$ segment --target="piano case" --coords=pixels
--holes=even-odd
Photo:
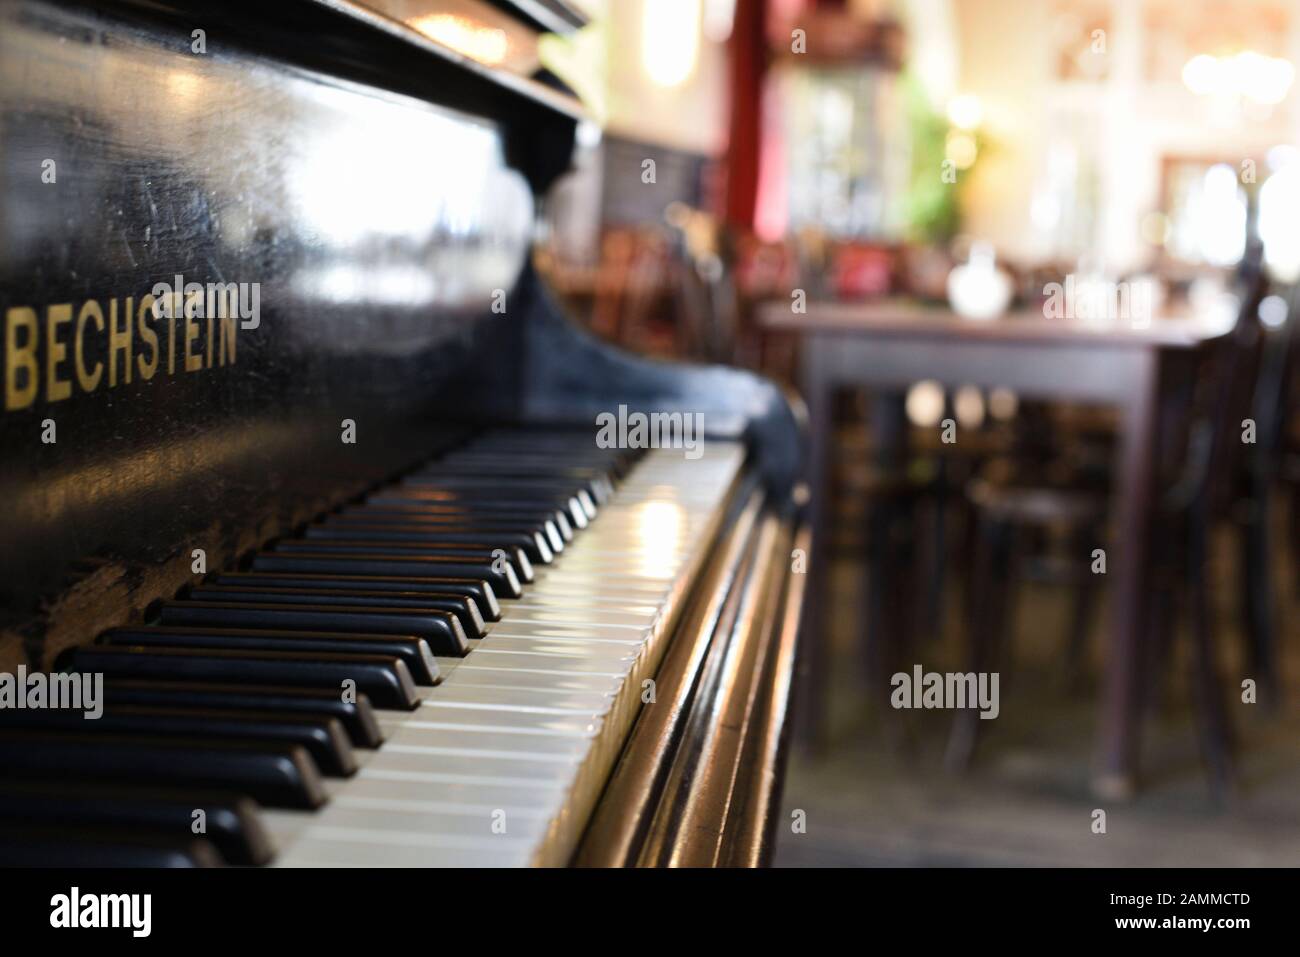
[[[777,805],[802,591],[796,551],[808,548],[795,495],[803,439],[797,409],[774,385],[742,371],[643,360],[596,340],[564,317],[530,263],[530,249],[548,189],[568,167],[582,107],[555,83],[469,58],[371,5],[334,0],[150,0],[92,3],[0,0],[0,353],[5,405],[0,420],[0,670],[52,667],[61,653],[91,641],[107,627],[149,622],[161,601],[285,534],[495,426],[594,430],[597,415],[618,410],[703,414],[708,441],[744,443],[747,463],[671,622],[671,639],[657,667],[658,704],[645,709],[612,758],[596,806],[534,863],[757,865],[765,860]],[[446,4],[514,40],[581,26],[575,10],[557,0],[481,3]]]

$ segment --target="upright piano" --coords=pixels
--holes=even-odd
[[[562,0],[94,0],[0,0],[0,308],[4,406],[0,426],[0,762],[0,863],[9,865],[276,866],[757,865],[768,859],[778,807],[807,543],[800,503],[800,413],[774,385],[740,370],[644,360],[596,340],[564,316],[530,262],[552,185],[569,167],[582,108],[561,81],[537,64],[539,36],[579,29],[583,18]],[[636,167],[615,188],[649,190]]]

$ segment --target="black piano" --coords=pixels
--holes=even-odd
[[[777,812],[807,544],[799,507],[800,422],[778,388],[744,371],[642,360],[597,341],[564,317],[529,260],[552,186],[570,165],[581,105],[535,58],[539,35],[577,30],[583,18],[561,0],[261,0],[0,0],[0,349],[5,386],[0,442],[0,865],[751,866],[766,862]]]

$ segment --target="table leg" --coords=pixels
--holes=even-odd
[[[1152,521],[1155,504],[1155,461],[1158,437],[1159,362],[1156,350],[1144,350],[1134,356],[1129,403],[1123,408],[1116,489],[1117,509],[1115,526],[1117,530],[1111,564],[1114,574],[1102,706],[1097,773],[1093,788],[1102,797],[1121,799],[1131,796],[1136,790],[1140,743],[1142,641],[1149,590]]]

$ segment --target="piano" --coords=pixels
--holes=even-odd
[[[4,407],[0,422],[0,664],[0,864],[70,866],[754,866],[766,863],[777,823],[807,550],[800,409],[771,383],[741,370],[646,360],[597,341],[566,317],[531,264],[531,247],[546,228],[550,190],[570,165],[583,107],[538,61],[540,35],[579,30],[583,16],[563,0],[95,0],[0,0],[0,306]],[[646,189],[637,167],[616,188]]]

